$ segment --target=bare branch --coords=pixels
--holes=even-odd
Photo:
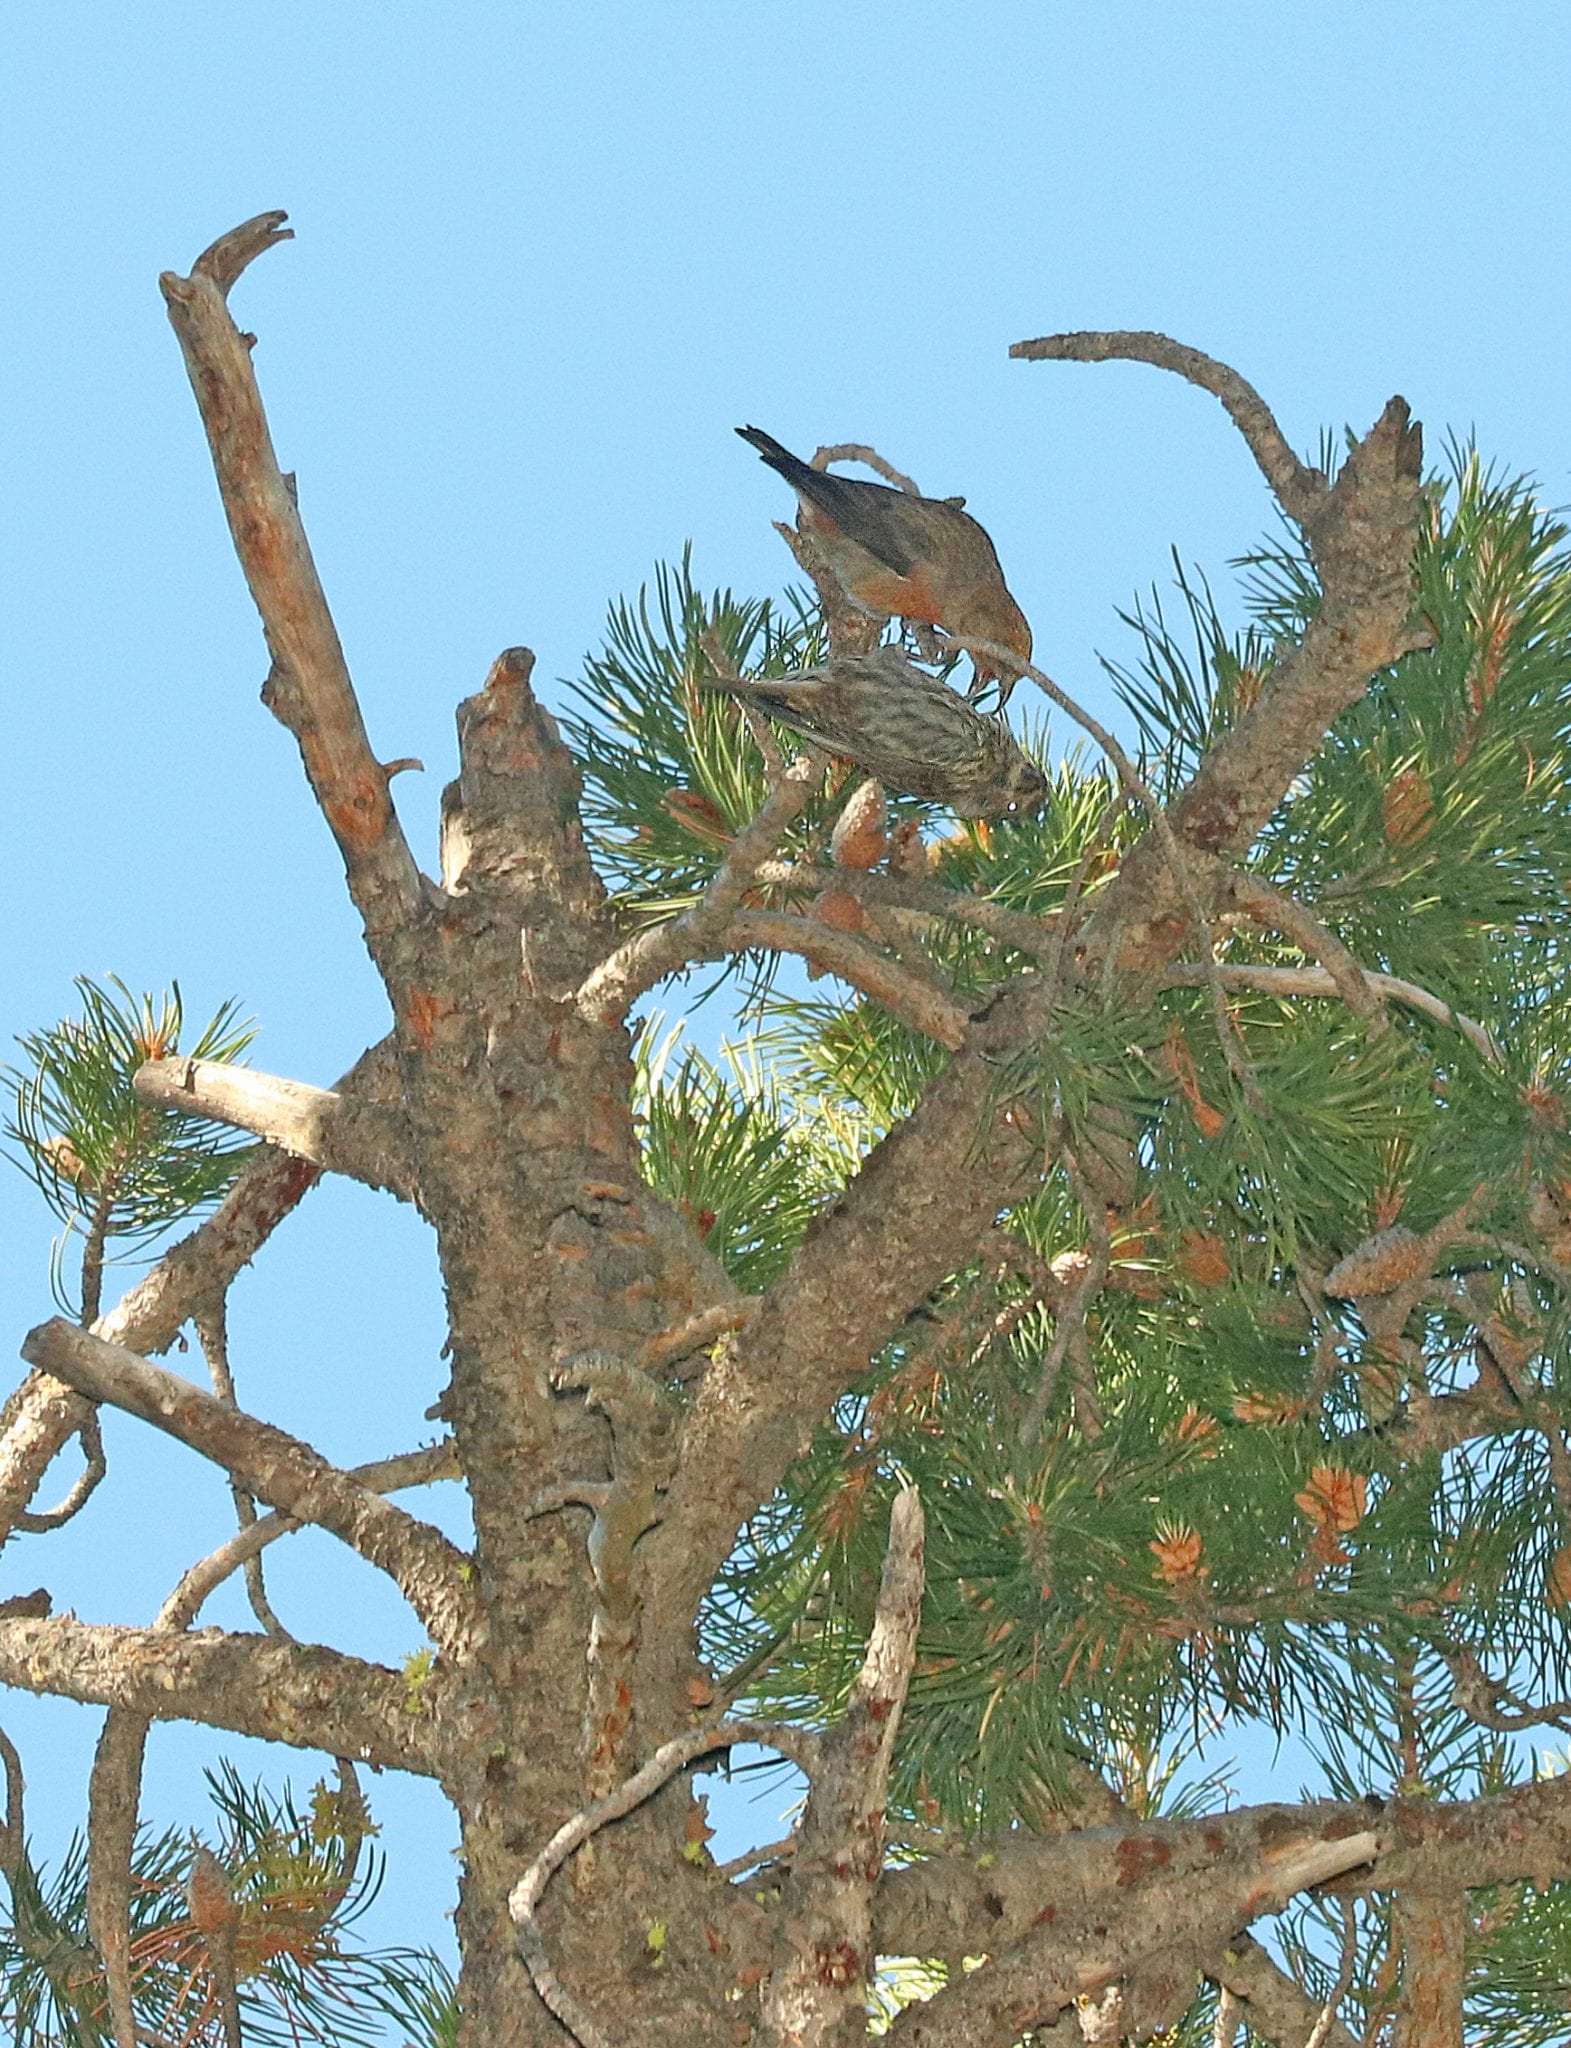
[[[780,2040],[817,2048],[866,2039],[866,1988],[877,1958],[872,1945],[872,1899],[883,1861],[885,1804],[894,1746],[915,1658],[924,1583],[924,1521],[919,1492],[908,1484],[896,1496],[872,1631],[850,1704],[841,1722],[823,1736],[785,1893],[781,1939],[787,1950],[785,1962],[770,1977],[763,2008],[765,2022]]]
[[[89,1409],[83,1416],[76,1432],[84,1454],[84,1468],[61,1501],[53,1509],[41,1512],[22,1511],[16,1514],[13,1525],[18,1533],[47,1533],[65,1525],[85,1506],[105,1476],[107,1469],[101,1431],[96,1412]]]
[[[1153,331],[1083,331],[1018,342],[1008,350],[1012,359],[1097,363],[1118,360],[1147,363],[1171,371],[1218,398],[1241,433],[1283,509],[1302,526],[1310,525],[1328,496],[1325,475],[1297,459],[1264,400],[1244,378],[1226,364]]]
[[[375,1495],[304,1443],[271,1425],[226,1406],[190,1382],[56,1318],[32,1331],[23,1344],[23,1356],[94,1400],[106,1400],[156,1426],[220,1465],[248,1492],[304,1522],[324,1526],[395,1581],[440,1647],[461,1656],[481,1623],[478,1605],[467,1587],[465,1556],[440,1532]]]
[[[3,1763],[6,1794],[4,1826],[0,1833],[0,1870],[10,1879],[14,1879],[25,1849],[25,1782],[19,1753],[5,1730],[0,1727],[0,1759]]]
[[[140,1100],[162,1109],[207,1118],[251,1133],[320,1167],[411,1199],[413,1186],[407,1122],[401,1112],[340,1093],[223,1062],[171,1057],[144,1062],[134,1076],[134,1088]]]
[[[1287,937],[1328,973],[1351,1012],[1380,1028],[1385,1028],[1378,997],[1365,971],[1348,948],[1300,901],[1256,875],[1238,872],[1231,881],[1232,900],[1258,920]]]
[[[214,1386],[215,1395],[226,1407],[238,1410],[239,1405],[228,1353],[227,1311],[224,1299],[205,1306],[194,1318],[199,1340]],[[259,1550],[246,1557],[243,1567],[249,1603],[254,1615],[267,1634],[284,1637],[288,1634],[268,1601]],[[254,1527],[258,1519],[255,1498],[242,1487],[231,1481],[231,1493],[241,1533]]]
[[[869,445],[857,443],[819,445],[810,462],[811,467],[822,470],[836,462],[856,462],[872,469],[894,487],[912,495],[920,495],[919,487],[911,478],[898,470]]]
[[[1033,957],[1049,958],[1063,921],[1056,911],[1040,918],[1012,909],[989,898],[982,898],[932,882],[868,871],[764,861],[754,876],[758,884],[799,890],[812,896],[831,886],[867,903],[908,912],[927,920],[936,919],[972,924],[1010,948]]]
[[[247,344],[228,311],[227,292],[254,258],[281,238],[283,213],[261,214],[219,240],[197,262],[189,279],[168,271],[159,279],[203,419],[234,544],[262,620],[274,666],[270,689],[271,706],[297,737],[314,793],[344,857],[349,883],[374,953],[383,959],[387,937],[419,916],[424,901],[420,877],[391,805],[386,773],[371,750],[341,648],[290,488],[277,463]]]
[[[814,1738],[776,1724],[739,1719],[687,1731],[660,1746],[643,1766],[616,1789],[577,1813],[561,1826],[534,1859],[510,1894],[508,1903],[521,1954],[539,1997],[584,2048],[614,2048],[612,2041],[556,1977],[538,1925],[538,1910],[548,1884],[569,1856],[608,1823],[630,1813],[664,1787],[680,1771],[703,1756],[746,1742],[775,1749],[808,1771],[816,1760]]]
[[[798,754],[775,783],[753,820],[735,836],[723,863],[696,904],[673,920],[646,928],[615,951],[589,974],[577,994],[578,1007],[587,1018],[607,1022],[624,1016],[638,996],[695,959],[704,958],[743,900],[760,865],[774,853],[780,838],[811,797],[822,778],[826,757],[811,747]]]
[[[121,1706],[158,1720],[188,1720],[293,1746],[348,1755],[376,1766],[435,1776],[441,1764],[435,1710],[442,1693],[440,1674],[429,1681],[412,1711],[410,1690],[402,1674],[319,1646],[209,1630],[189,1633],[88,1624],[69,1615],[38,1619],[0,1619],[0,1684],[104,1706]]]
[[[1407,980],[1376,970],[1360,969],[1366,984],[1377,998],[1397,1002],[1458,1030],[1491,1063],[1498,1064],[1504,1055],[1486,1027],[1454,1009],[1441,998]],[[1348,998],[1338,979],[1323,967],[1296,967],[1222,963],[1217,971],[1225,987],[1248,988],[1269,994]],[[1179,965],[1164,972],[1163,986],[1197,986],[1207,979],[1204,968]]]

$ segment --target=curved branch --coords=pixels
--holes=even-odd
[[[481,1623],[480,1607],[467,1587],[465,1556],[440,1532],[369,1491],[302,1441],[212,1397],[194,1384],[57,1318],[28,1333],[22,1355],[93,1400],[108,1401],[162,1430],[220,1465],[245,1491],[296,1518],[326,1528],[393,1579],[441,1649],[461,1657]]]
[[[1238,372],[1216,359],[1155,331],[1080,331],[1017,342],[1008,349],[1011,359],[1095,363],[1119,360],[1144,363],[1169,370],[1219,399],[1239,430],[1282,508],[1302,526],[1311,525],[1329,491],[1324,473],[1302,463],[1293,452],[1264,399]]]
[[[343,856],[353,897],[380,965],[386,937],[417,919],[423,904],[422,882],[389,798],[387,774],[371,750],[341,646],[297,510],[294,492],[279,468],[254,373],[249,338],[240,334],[227,306],[227,293],[253,259],[288,235],[283,212],[269,212],[241,225],[212,245],[197,261],[189,278],[167,271],[159,279],[205,427],[234,544],[261,619],[274,666],[268,701],[299,742],[310,784]]]
[[[210,1119],[249,1132],[315,1165],[411,1200],[413,1184],[406,1119],[399,1110],[233,1064],[175,1056],[146,1061],[137,1070],[132,1084],[139,1099],[158,1108]]]
[[[766,1722],[738,1719],[684,1732],[659,1747],[643,1766],[613,1791],[579,1811],[560,1827],[533,1860],[509,1896],[509,1910],[517,1930],[518,1948],[541,2000],[585,2048],[612,2048],[611,2039],[584,2011],[555,1975],[538,1926],[538,1909],[552,1877],[572,1853],[608,1823],[629,1813],[663,1788],[682,1769],[704,1756],[745,1742],[773,1748],[807,1770],[815,1759],[815,1740],[799,1731]]]
[[[190,1634],[84,1623],[69,1615],[42,1619],[0,1619],[0,1684],[103,1706],[123,1706],[152,1719],[192,1721],[305,1749],[348,1755],[379,1768],[395,1768],[435,1776],[441,1766],[432,1696],[439,1679],[429,1680],[412,1712],[410,1689],[402,1674],[320,1646],[210,1630]]]
[[[238,1530],[221,1546],[188,1569],[158,1613],[154,1626],[188,1628],[209,1596],[221,1583],[273,1542],[307,1525],[301,1520],[280,1510]],[[434,1446],[349,1468],[347,1476],[369,1491],[382,1494],[461,1476],[452,1439],[446,1439]]]
[[[796,954],[876,1000],[897,1019],[953,1051],[962,1044],[971,1019],[969,1013],[934,984],[853,935],[813,919],[781,912],[743,911],[736,914],[693,955],[694,960],[714,959],[759,948]]]
[[[100,1427],[95,1410],[88,1410],[83,1416],[76,1432],[81,1443],[85,1461],[83,1469],[56,1507],[42,1512],[19,1511],[14,1518],[14,1526],[18,1533],[47,1533],[65,1525],[86,1505],[106,1475],[107,1467]]]

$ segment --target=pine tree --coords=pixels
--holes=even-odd
[[[1195,571],[1128,615],[1137,654],[1114,670],[1129,748],[1033,671],[1058,717],[1024,733],[1052,784],[1035,816],[971,825],[862,779],[709,685],[793,673],[867,637],[797,537],[814,589],[770,600],[702,592],[686,559],[613,617],[558,726],[537,704],[520,649],[461,708],[439,887],[419,876],[386,796],[225,296],[282,222],[264,215],[165,284],[274,661],[270,706],[296,737],[392,1006],[393,1033],[332,1091],[255,1073],[229,1011],[184,1055],[176,1011],[83,986],[83,1016],[24,1042],[12,1141],[85,1254],[0,1429],[0,1511],[19,1529],[56,1524],[27,1507],[56,1450],[108,1400],[181,1439],[229,1473],[241,1526],[146,1628],[97,1629],[33,1606],[0,1615],[0,1678],[107,1706],[84,1855],[46,1885],[22,1849],[19,1762],[10,1757],[8,2010],[23,2041],[346,2039],[390,2013],[410,2039],[480,2042],[988,2043],[1558,2044],[1571,2022],[1571,1779],[1535,1741],[1571,1724],[1571,1453],[1566,1436],[1571,1227],[1571,1035],[1558,959],[1570,873],[1571,549],[1531,488],[1460,448],[1431,476],[1402,402],[1307,466],[1237,374],[1158,335],[1072,335],[1016,346],[1025,359],[1148,361],[1220,397],[1274,489],[1283,529],[1235,567],[1241,628]],[[450,1304],[452,1369],[438,1444],[348,1472],[234,1405],[221,1311],[226,1284],[324,1170],[414,1199],[436,1232]],[[186,1718],[439,1778],[463,1832],[458,2013],[430,1959],[363,1955],[341,1941],[370,1823],[350,1766],[311,1811],[220,1775],[221,1833],[201,1850],[135,1834],[140,1743],[151,1718]],[[292,1640],[266,1606],[262,1550],[311,1521],[393,1576],[431,1643],[401,1674]],[[793,1835],[746,1868],[716,1867],[690,1768],[747,1741],[798,1764],[810,1788]],[[735,1040],[713,1057],[633,1006],[696,969],[735,1006]],[[1305,1796],[1239,1806],[1217,1761],[1263,1727],[1318,1775]],[[476,1517],[467,1554],[385,1494],[461,1477]],[[104,1314],[105,1261],[207,1205],[207,1218]],[[188,1634],[207,1590],[244,1566],[264,1635]],[[214,1373],[211,1397],[149,1362],[191,1321]]]

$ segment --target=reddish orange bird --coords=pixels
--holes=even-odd
[[[814,537],[842,585],[859,603],[874,612],[940,626],[957,635],[1001,645],[1026,662],[1033,651],[1031,628],[1006,586],[995,548],[984,528],[963,509],[963,498],[940,500],[815,469],[758,428],[749,425],[735,431],[795,488],[802,506],[804,527]],[[1002,705],[1018,677],[1018,671],[1000,676],[997,661],[977,656],[972,695],[988,680],[998,680]]]

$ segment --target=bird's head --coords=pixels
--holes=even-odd
[[[1000,585],[979,595],[967,609],[963,625],[957,620],[955,629],[970,639],[993,644],[1010,650],[1022,664],[1030,660],[1033,648],[1032,632],[1028,622],[1009,592]],[[1018,679],[1019,669],[1011,667],[1006,675],[999,674],[1002,664],[994,657],[974,655],[977,682],[998,681],[1011,685]]]
[[[1022,755],[1005,778],[1003,789],[1004,802],[1000,815],[1008,817],[1020,816],[1037,811],[1048,796],[1049,784],[1042,770],[1033,762]]]

